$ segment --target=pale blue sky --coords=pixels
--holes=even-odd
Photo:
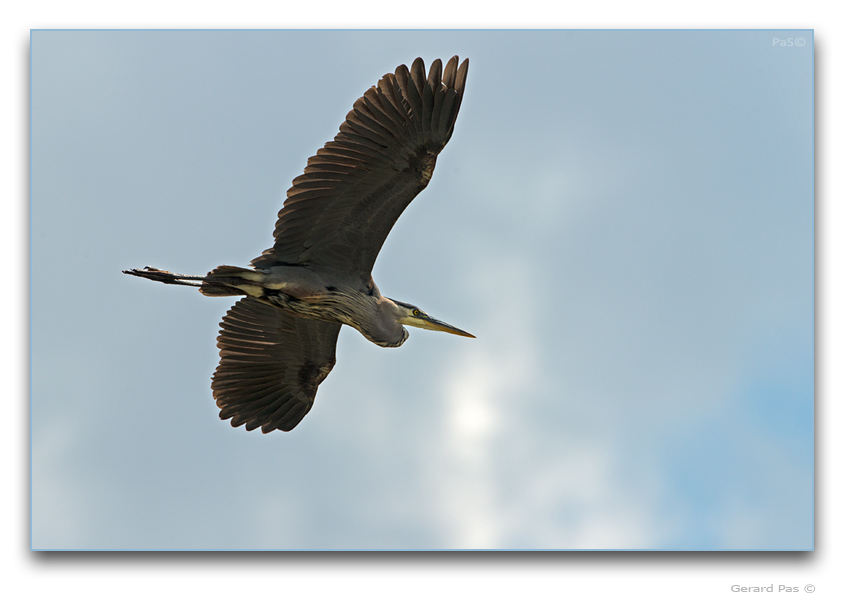
[[[35,548],[493,548],[806,549],[812,547],[813,410],[813,119],[811,31],[404,31],[34,32],[32,36],[32,269],[51,276],[32,278],[32,543]],[[440,158],[432,183],[400,219],[373,272],[382,293],[415,304],[479,337],[472,340],[417,330],[400,350],[379,349],[349,329],[340,334],[337,368],[320,388],[314,409],[294,432],[263,435],[220,422],[210,391],[218,323],[232,302],[126,277],[120,269],[149,265],[199,275],[222,263],[245,265],[271,243],[272,225],[287,188],[314,152],[333,136],[352,103],[383,74],[421,55],[427,62],[457,54],[471,59],[467,90],[453,138]],[[772,38],[799,38],[807,45],[778,47]]]

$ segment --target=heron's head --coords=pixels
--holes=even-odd
[[[436,331],[440,331],[466,337],[475,338],[475,336],[467,332],[432,317],[416,306],[403,302],[392,300],[397,307],[399,313],[397,319],[400,324],[425,329]]]

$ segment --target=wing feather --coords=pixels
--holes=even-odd
[[[223,318],[218,344],[221,360],[212,380],[212,390],[223,420],[231,419],[232,426],[245,425],[247,430],[261,428],[264,433],[277,429],[288,431],[295,427],[312,407],[318,386],[329,373],[335,362],[335,348],[341,324],[296,317],[280,309],[251,298],[244,298],[237,302]]]
[[[390,230],[405,208],[430,180],[437,156],[451,137],[465,87],[468,59],[461,64],[456,56],[448,61],[444,69],[439,59],[433,62],[426,76],[424,61],[416,59],[409,69],[404,65],[385,75],[356,102],[339,129],[337,136],[309,159],[303,175],[295,178],[276,222],[274,246],[253,261],[255,267],[264,268],[279,264],[303,264],[353,286],[369,282],[371,269]]]

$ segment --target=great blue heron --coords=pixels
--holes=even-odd
[[[378,346],[399,347],[409,338],[405,325],[471,337],[475,336],[436,319],[415,306],[382,296],[370,275],[374,262],[391,228],[408,204],[428,185],[438,156],[452,135],[464,91],[468,68],[468,59],[458,67],[458,56],[452,57],[443,71],[441,60],[435,59],[427,76],[421,58],[384,76],[355,103],[336,137],[309,159],[303,175],[295,178],[274,227],[274,245],[251,262],[253,269],[221,265],[204,276],[182,275],[149,267],[122,272],[169,284],[195,286],[206,296],[245,295],[224,316],[218,341],[221,360],[211,382],[221,419],[250,430],[260,427],[265,432],[293,429],[312,408],[317,388],[334,366],[336,342],[341,325],[350,325]]]

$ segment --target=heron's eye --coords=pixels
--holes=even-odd
[[[413,315],[415,316],[419,316],[420,315],[420,311],[418,309],[414,309],[413,311]]]

